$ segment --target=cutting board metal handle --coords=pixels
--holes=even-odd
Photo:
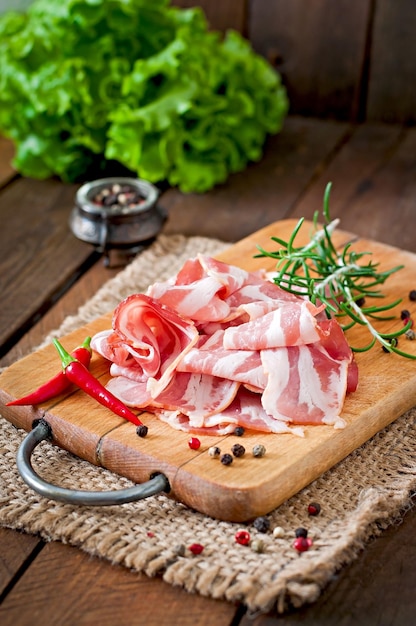
[[[32,466],[31,459],[32,454],[36,447],[43,441],[52,439],[52,429],[46,420],[40,419],[22,442],[18,450],[16,460],[18,470],[22,478],[34,491],[47,498],[66,503],[79,505],[104,506],[122,504],[139,500],[164,492],[170,492],[169,480],[163,473],[154,474],[147,482],[124,489],[108,491],[88,491],[64,488],[49,483],[39,476]]]

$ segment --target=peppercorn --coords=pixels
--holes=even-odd
[[[250,542],[251,537],[249,532],[243,529],[239,529],[235,534],[235,541],[241,545],[248,545]]]
[[[256,457],[262,457],[265,455],[266,451],[266,449],[264,445],[261,444],[257,444],[253,447],[252,452],[253,456]]]
[[[204,546],[198,543],[192,543],[188,548],[193,554],[198,555],[202,553],[204,549]]]
[[[320,504],[316,502],[313,502],[308,505],[308,514],[311,516],[316,516],[320,514],[321,508]]]
[[[220,448],[217,446],[213,446],[209,448],[208,452],[210,456],[214,458],[218,458],[220,456],[221,452]]]
[[[266,533],[269,530],[270,526],[270,522],[268,518],[266,517],[262,516],[258,517],[254,520],[253,525],[258,531],[262,533]]]
[[[117,209],[127,207],[125,206],[133,207],[144,202],[145,198],[133,186],[127,185],[121,186],[118,182],[108,187],[101,189],[92,199],[93,203],[112,209]]]
[[[309,539],[304,537],[297,537],[294,541],[292,545],[298,552],[304,552],[308,550],[311,546],[313,542]]]
[[[139,437],[144,437],[146,436],[148,432],[148,428],[147,426],[142,424],[143,425],[139,425],[136,429],[136,432]]]
[[[254,539],[251,543],[251,547],[255,553],[263,553],[264,551],[264,542],[260,539]]]
[[[416,336],[415,331],[413,331],[410,327],[405,333],[406,338],[409,340],[414,340]]]
[[[177,555],[178,556],[184,556],[185,554],[185,548],[184,544],[179,544],[173,547],[173,553]]]
[[[273,530],[273,536],[277,538],[281,538],[285,536],[285,530],[280,526],[276,526]]]
[[[238,458],[244,456],[245,452],[245,447],[240,444],[234,444],[231,449],[232,454],[236,457]]]
[[[407,310],[402,310],[400,316],[402,320],[404,320],[410,318],[411,315],[409,311]]]
[[[412,301],[416,301],[416,289],[409,291],[409,300]]]
[[[365,298],[363,297],[358,298],[356,301],[355,300],[357,306],[362,307],[363,307],[365,303]]]
[[[233,460],[232,454],[226,453],[222,455],[220,459],[221,463],[227,466],[231,464],[232,464]]]
[[[239,437],[243,436],[245,431],[244,427],[240,426],[237,426],[234,431],[234,434]]]
[[[295,530],[295,535],[296,539],[294,541],[292,545],[298,552],[302,552],[307,551],[312,544],[312,541],[308,537],[308,530],[302,527],[300,527]]]
[[[189,447],[194,450],[198,450],[201,444],[201,443],[199,439],[195,437],[192,437],[188,442]]]

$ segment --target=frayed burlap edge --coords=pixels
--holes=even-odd
[[[339,464],[267,516],[272,528],[281,527],[283,536],[275,537],[272,532],[260,533],[250,524],[245,525],[253,537],[251,546],[239,546],[233,537],[240,525],[217,521],[187,508],[163,495],[135,503],[109,508],[76,507],[46,500],[31,491],[19,477],[15,463],[16,450],[24,435],[4,420],[0,421],[0,524],[38,535],[47,540],[58,540],[78,547],[86,552],[151,576],[160,575],[168,583],[208,597],[244,603],[252,613],[268,611],[275,608],[280,613],[290,606],[298,607],[315,601],[336,571],[356,558],[372,536],[376,536],[391,523],[399,521],[412,502],[410,492],[416,488],[416,409],[412,409]],[[162,237],[97,292],[96,296],[46,339],[68,332],[109,310],[130,292],[144,290],[151,282],[169,277],[188,258],[199,252],[213,254],[227,247],[224,243],[203,238]],[[41,475],[52,482],[84,489],[116,489],[130,485],[129,481],[100,468],[95,467],[45,442],[43,451],[35,451],[34,462]],[[309,551],[299,555],[292,547],[294,529],[300,526],[307,527],[314,544]],[[320,516],[311,519],[306,512],[310,501],[318,501],[322,507]],[[186,548],[196,542],[205,546],[202,555],[195,556]],[[259,553],[253,547],[262,541],[263,551]]]

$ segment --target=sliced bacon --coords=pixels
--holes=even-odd
[[[126,367],[128,358],[132,359],[134,364],[131,369],[131,376],[134,380],[143,379],[140,375],[140,371],[146,376],[148,388],[151,382],[153,386],[152,395],[156,395],[168,384],[178,362],[181,358],[196,342],[198,338],[198,332],[193,322],[185,319],[172,310],[144,294],[136,294],[128,297],[118,305],[114,312],[113,319],[113,326],[114,332],[107,336],[108,347],[103,346],[99,338],[94,341],[94,345],[100,344],[102,354],[121,352],[128,355],[123,361],[115,359],[116,364]],[[129,378],[128,369],[124,369],[122,373]]]
[[[289,293],[265,279],[263,272],[249,272],[201,255],[194,259],[189,259],[173,279],[152,285],[145,294],[133,294],[119,304],[113,315],[113,329],[94,335],[91,347],[111,362],[109,389],[128,405],[152,411],[175,428],[201,433],[220,434],[230,432],[239,424],[250,429],[273,433],[290,432],[301,435],[303,425],[323,423],[341,427],[345,424],[340,417],[346,393],[356,389],[358,377],[357,367],[340,325],[335,319],[327,320],[322,306],[316,306],[303,296]]]
[[[277,419],[286,420],[298,424],[317,424],[322,423],[333,424],[339,427],[346,424],[340,421],[339,415],[343,405],[347,386],[348,360],[335,361],[319,343],[301,346],[290,346],[283,348],[263,350],[261,354],[262,361],[268,376],[268,383],[262,395],[262,404],[266,412]]]
[[[174,279],[163,283],[156,283],[148,288],[147,294],[162,303],[176,310],[179,314],[197,321],[221,321],[229,316],[229,306],[225,300],[227,296],[241,286],[247,278],[248,273],[238,268],[234,268],[230,272],[230,266],[210,258],[201,255],[197,258],[188,260]]]
[[[289,433],[304,437],[304,428],[289,425],[287,421],[276,420],[268,415],[261,405],[261,395],[250,392],[240,387],[236,396],[229,406],[222,411],[206,418],[203,426],[197,426],[190,420],[188,416],[178,411],[156,410],[157,416],[175,429],[196,434],[217,435],[222,435],[234,432],[237,425],[253,430],[272,433]]]
[[[223,340],[224,332],[220,330],[212,335],[204,335],[200,337],[196,345],[189,350],[181,359],[177,366],[177,371],[209,374],[250,385],[259,389],[264,389],[267,381],[261,361],[260,352],[256,350],[228,350],[223,347]]]
[[[231,403],[239,389],[239,383],[210,375],[176,372],[169,383],[159,395],[155,396],[153,400],[156,406],[162,406],[169,410],[177,410],[188,416],[191,426],[198,428],[204,426],[204,419],[219,413]]]
[[[122,375],[116,375],[110,379],[106,385],[107,389],[128,406],[138,408],[146,408],[153,401],[149,391],[147,389],[147,379],[140,381],[135,380]]]
[[[316,315],[321,311],[307,300],[300,300],[296,302],[285,303],[280,307],[241,325],[227,328],[224,333],[224,347],[228,349],[242,349],[261,350],[269,348],[300,345],[316,342],[320,340],[323,333],[316,319]]]

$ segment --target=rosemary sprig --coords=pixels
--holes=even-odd
[[[416,356],[398,349],[398,337],[403,336],[411,326],[410,322],[397,331],[390,333],[383,333],[374,328],[371,320],[388,320],[395,319],[396,315],[385,315],[400,303],[401,299],[385,304],[365,305],[367,298],[381,299],[385,297],[379,287],[394,273],[404,266],[397,266],[389,270],[379,271],[379,264],[372,261],[370,252],[355,252],[348,242],[340,252],[335,248],[331,236],[339,223],[338,219],[331,221],[329,213],[329,199],[331,187],[329,182],[324,193],[323,208],[324,223],[321,229],[318,224],[319,212],[315,212],[313,220],[314,232],[306,245],[300,247],[295,245],[295,240],[305,219],[300,219],[288,241],[275,237],[270,238],[281,247],[271,253],[258,245],[259,253],[255,257],[268,257],[276,260],[277,275],[273,281],[288,292],[308,296],[313,303],[320,302],[325,305],[328,318],[332,316],[338,317],[342,328],[346,331],[358,324],[366,327],[370,334],[370,342],[362,347],[350,347],[357,352],[369,351],[378,341],[385,350],[415,360]]]

